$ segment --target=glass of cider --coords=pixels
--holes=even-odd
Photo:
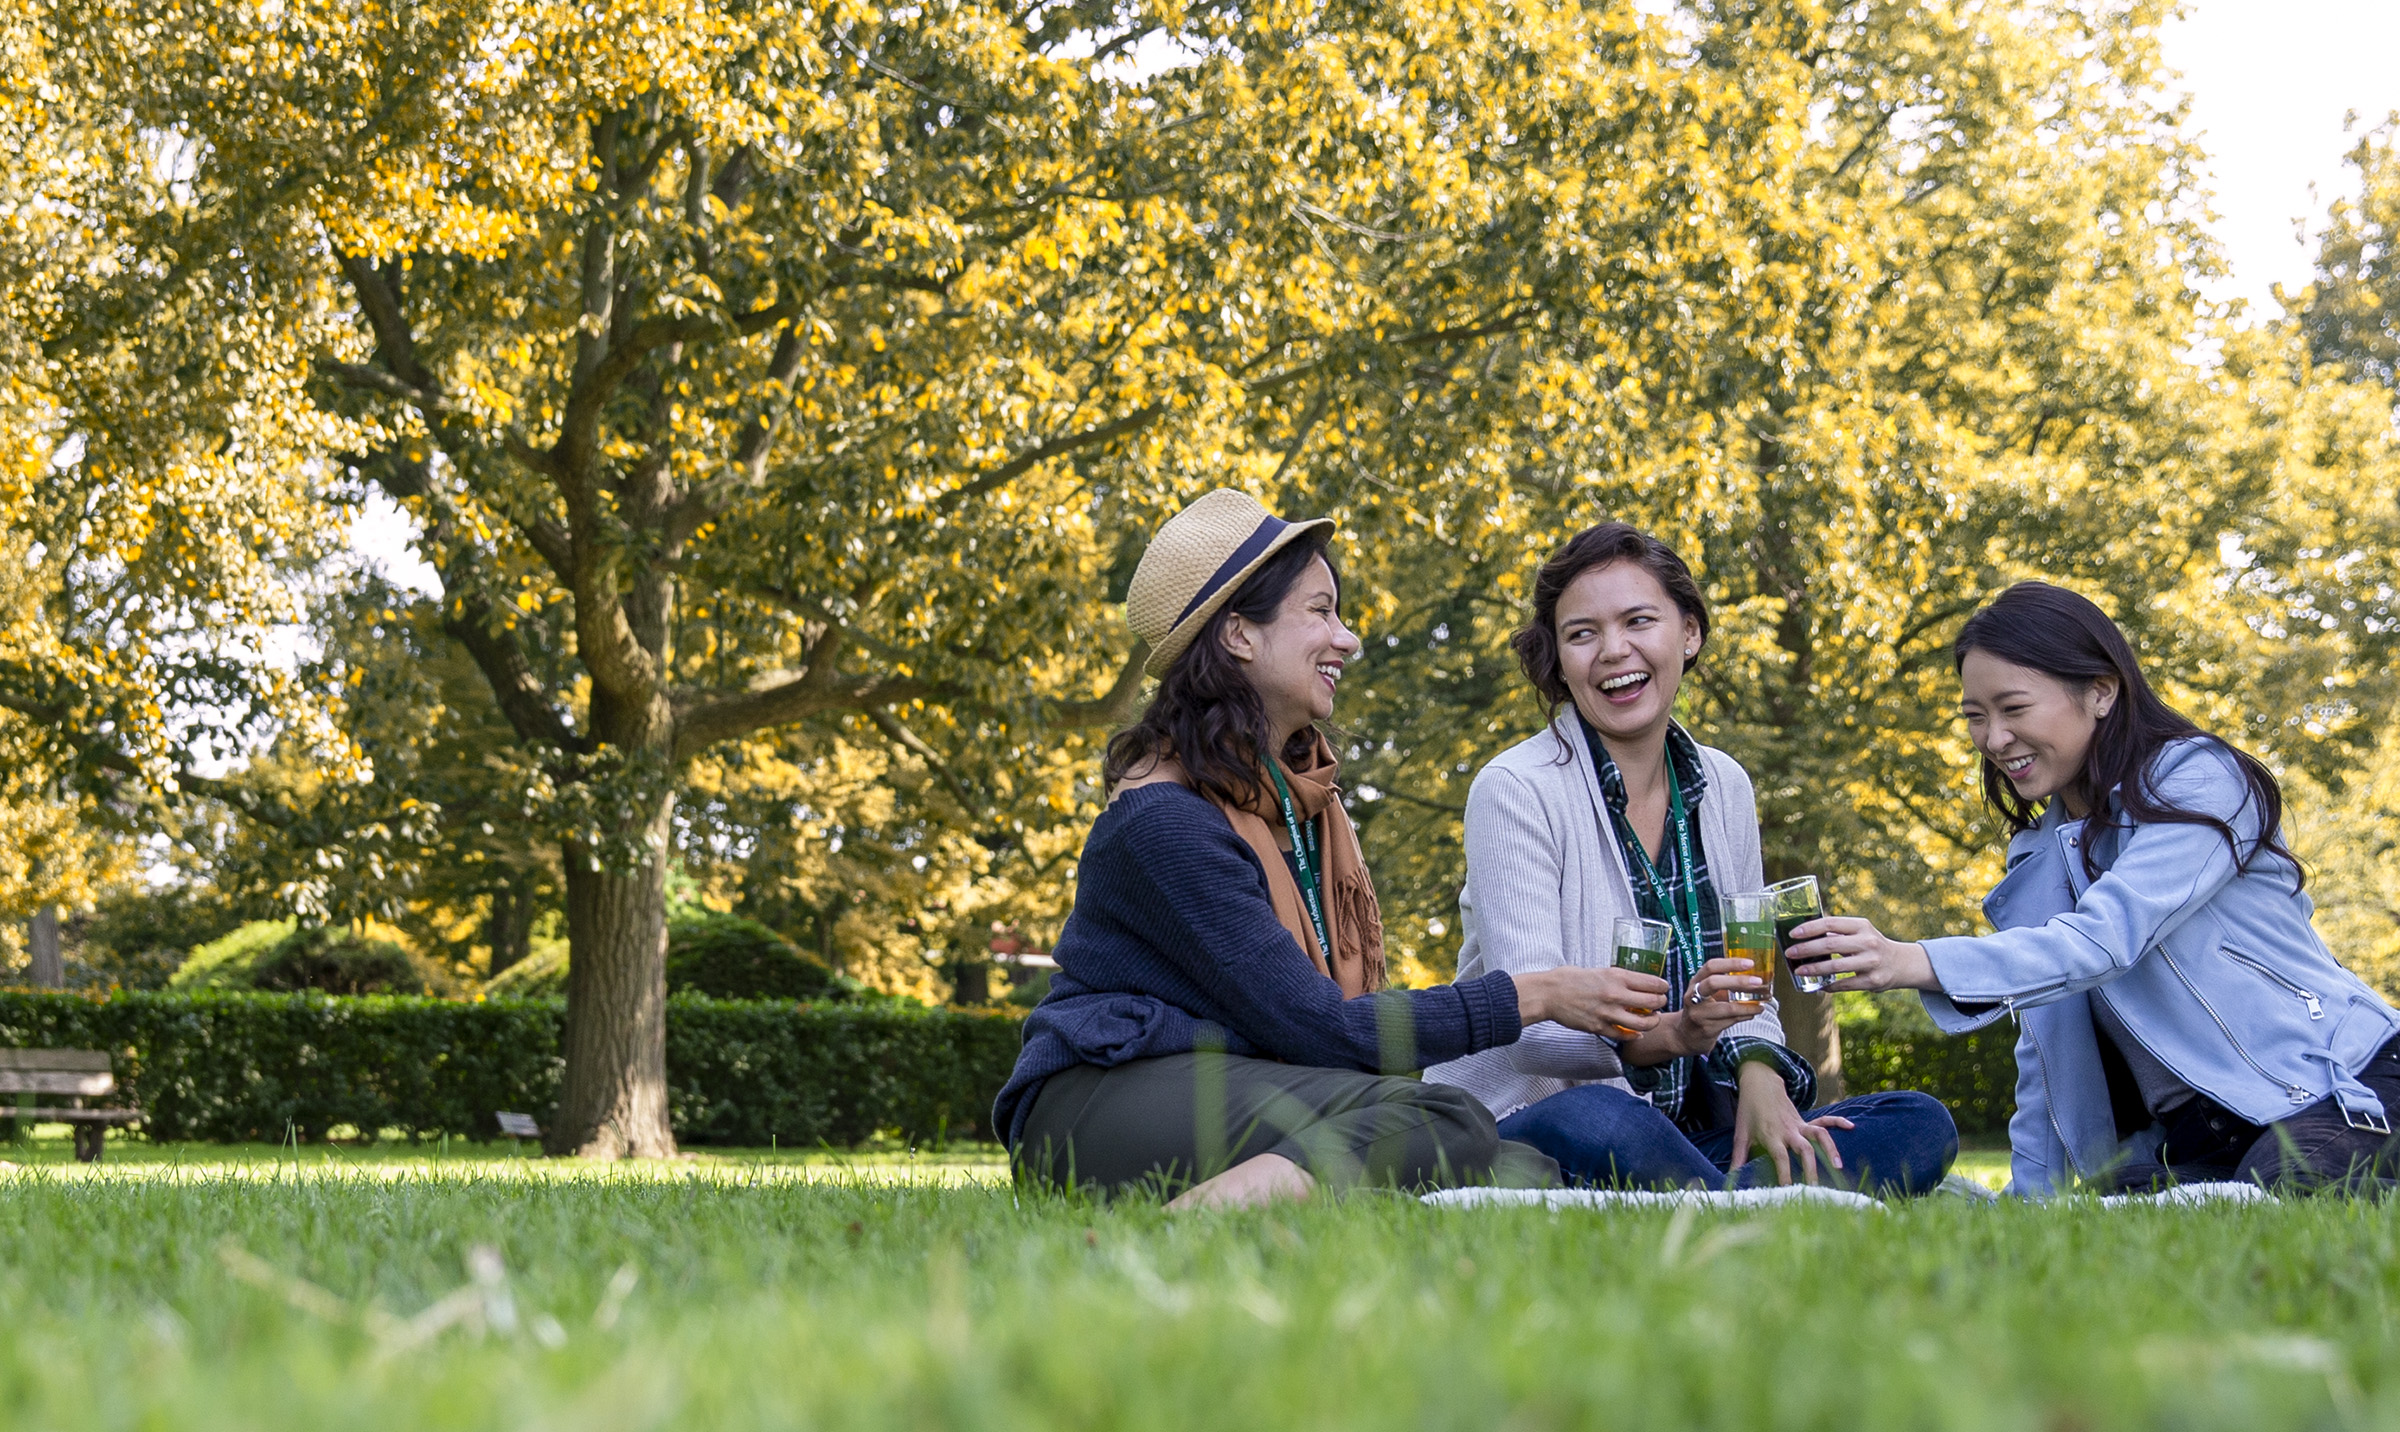
[[[1760,988],[1729,990],[1724,997],[1737,1002],[1763,1002],[1771,995],[1777,948],[1774,896],[1765,890],[1724,895],[1720,897],[1725,957],[1748,959],[1752,965],[1748,973],[1764,981]]]

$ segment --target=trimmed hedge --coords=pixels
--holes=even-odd
[[[1015,1064],[1020,1042],[1019,1020],[996,1012],[794,1005],[678,996],[669,1000],[667,1059],[673,1125],[679,1138],[697,1143],[747,1146],[857,1143],[886,1128],[915,1137],[961,1137],[983,1133],[994,1100]]]
[[[0,991],[0,1047],[98,1047],[114,1053],[118,1079],[143,1110],[151,1138],[225,1141],[319,1139],[335,1126],[427,1136],[496,1137],[495,1111],[515,1109],[546,1120],[556,1105],[564,1008],[557,999],[505,999],[474,1003],[396,996],[143,991],[98,998],[68,993]],[[850,1145],[891,1129],[913,1138],[982,1136],[992,1100],[1013,1066],[1019,1042],[1018,1011],[931,1010],[878,1004],[803,1005],[677,995],[667,1001],[670,1116],[678,1139],[694,1144]],[[1844,1030],[1843,1061],[1849,1093],[1913,1087],[1945,1099],[1965,1135],[2004,1134],[2014,1097],[2013,1024],[2004,1022],[1963,1038],[1853,1026]]]
[[[1990,1137],[2003,1135],[2015,1108],[2016,1069],[2013,1052],[2017,1034],[2015,1021],[2004,1020],[1967,1035],[1952,1037],[1933,1032],[1842,1029],[1842,1066],[1848,1093],[1855,1095],[1898,1089],[1918,1089],[1941,1098],[1949,1107],[1962,1135]]]
[[[426,1136],[496,1137],[495,1111],[524,1111],[546,1120],[556,1106],[564,1001],[535,999],[467,1003],[401,996],[330,997],[318,994],[132,992],[109,997],[0,991],[0,1047],[90,1047],[111,1050],[118,1080],[144,1112],[151,1138],[223,1141],[319,1139],[337,1125]],[[671,1116],[678,1138],[697,1144],[854,1144],[889,1129],[913,1138],[978,1134],[1017,1054],[1018,1022],[1004,1015],[884,1006],[816,1006],[675,996],[668,1001],[668,1064]]]

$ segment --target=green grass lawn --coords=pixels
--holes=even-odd
[[[753,1151],[604,1170],[514,1157],[491,1147],[239,1149],[112,1142],[107,1163],[78,1167],[38,1139],[0,1179],[0,1426],[37,1427],[361,1427],[1588,1428],[2337,1428],[2400,1425],[2400,1206],[2324,1203],[2186,1210],[1922,1203],[1873,1212],[1808,1207],[1749,1213],[1458,1211],[1369,1196],[1253,1214],[1172,1217],[1151,1204],[1104,1208],[1013,1196],[988,1148],[850,1157]]]

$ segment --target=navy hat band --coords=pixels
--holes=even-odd
[[[1187,604],[1172,625],[1178,627],[1229,581],[1259,556],[1290,524],[1270,514],[1216,570]]]

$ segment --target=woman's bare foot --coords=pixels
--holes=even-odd
[[[1291,1160],[1280,1155],[1262,1153],[1182,1193],[1166,1206],[1171,1210],[1256,1207],[1277,1200],[1305,1200],[1312,1195],[1316,1183],[1311,1175]]]

